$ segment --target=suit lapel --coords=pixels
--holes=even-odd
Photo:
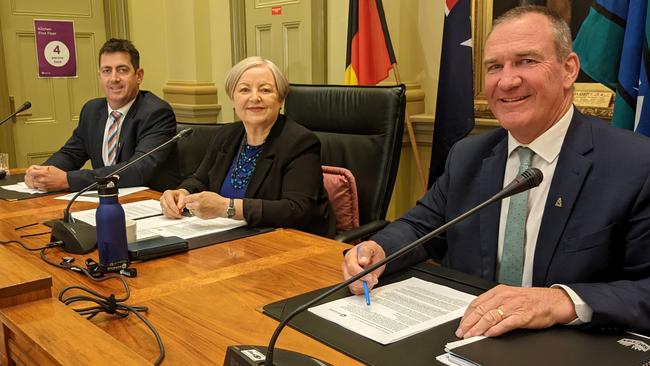
[[[481,256],[482,264],[481,273],[483,278],[491,279],[495,277],[495,272],[498,247],[498,233],[501,204],[497,202],[486,207],[480,211],[480,224]],[[494,172],[504,172],[507,156],[507,134],[504,134],[492,151],[492,155],[483,160],[480,173],[480,203],[488,199],[501,190],[503,186],[503,174]]]
[[[89,155],[92,157],[97,157],[98,160],[92,164],[94,168],[97,167],[104,167],[103,154],[104,136],[107,122],[108,118],[108,106],[107,102],[101,104],[101,107],[97,109],[94,117],[91,123],[97,123],[97,127],[94,131],[94,136],[89,143],[91,144],[91,149],[95,151]]]
[[[240,150],[245,131],[242,124],[241,128],[235,131],[230,138],[227,138],[219,151],[218,151],[214,160],[216,167],[213,172],[213,176],[210,176],[211,184],[216,183],[215,187],[212,187],[215,192],[220,192],[221,187],[232,164]],[[225,164],[221,162],[229,162]]]
[[[533,286],[544,286],[550,264],[585,179],[592,165],[592,160],[583,156],[593,148],[591,125],[582,121],[583,118],[576,109],[562,147],[546,201],[535,252],[533,272]],[[561,199],[561,204],[558,204],[558,199]]]
[[[127,135],[131,135],[131,131],[134,127],[133,124],[134,118],[137,114],[139,105],[142,98],[141,91],[136,96],[135,100],[129,109],[126,115],[121,123],[120,132],[118,143],[117,154],[117,161],[119,162],[123,161],[120,157],[122,149],[125,143],[126,138]]]
[[[247,197],[256,197],[275,159],[277,148],[275,142],[282,131],[286,120],[283,115],[279,115],[274,124],[269,134],[265,143],[266,145],[256,164],[256,166],[248,186],[246,194]]]
[[[251,179],[248,187],[246,197],[256,197],[258,192],[262,185],[266,177],[268,172],[272,166],[275,156],[275,152],[267,151],[265,149],[262,153],[256,165],[254,173]]]

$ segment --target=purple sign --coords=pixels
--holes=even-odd
[[[35,36],[38,66],[38,73],[39,77],[76,77],[77,73],[76,52],[73,21],[57,20],[34,20]]]

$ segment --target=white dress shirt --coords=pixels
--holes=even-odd
[[[560,152],[574,112],[575,107],[571,106],[561,119],[541,135],[529,144],[524,145],[519,142],[508,132],[508,158],[506,164],[504,176],[504,186],[511,182],[518,174],[520,164],[518,154],[512,153],[521,145],[529,148],[535,152],[530,166],[540,169],[543,174],[544,178],[539,186],[528,191],[528,214],[526,224],[524,251],[524,261],[522,287],[532,287],[534,256],[540,227],[545,206],[559,157]],[[570,324],[578,324],[591,321],[592,310],[573,290],[563,285],[554,285],[551,287],[561,287],[568,293],[574,303],[578,319]],[[506,222],[509,208],[510,198],[502,200],[500,218],[498,242],[498,267],[502,256]]]
[[[111,113],[114,111],[107,102],[108,114],[107,123],[106,121],[104,135],[102,143],[102,158],[106,167],[111,163],[108,157],[108,152],[107,143],[109,136],[109,132],[112,121]],[[129,110],[134,102],[136,98],[133,98],[130,102],[115,110],[121,113],[121,118],[120,122],[118,126],[117,136],[119,142],[119,137],[124,120]],[[118,142],[118,152],[117,150],[116,155],[119,151],[120,144]]]

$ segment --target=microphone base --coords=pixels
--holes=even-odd
[[[265,364],[265,355],[268,347],[253,345],[237,345],[228,347],[223,365],[234,366],[271,366]],[[282,349],[274,348],[274,360],[273,364],[276,366],[332,366],[331,364],[304,354]]]
[[[96,231],[94,227],[84,222],[76,222],[72,223],[61,220],[52,222],[51,242],[59,240],[64,242],[63,248],[65,252],[76,254],[86,254],[92,251],[96,248]]]

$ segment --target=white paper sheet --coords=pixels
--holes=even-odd
[[[20,182],[15,184],[9,185],[0,186],[0,188],[6,189],[7,190],[19,192],[21,193],[34,194],[47,193],[44,191],[42,191],[38,189],[29,188],[24,182]]]
[[[97,191],[88,191],[80,195],[75,201],[94,202],[99,203],[99,196]],[[122,197],[130,194],[142,191],[149,189],[148,187],[144,187],[137,187],[119,188],[118,197]],[[57,197],[54,199],[64,200],[68,201],[72,199],[77,192],[73,192],[63,196]]]
[[[137,240],[158,236],[176,236],[186,239],[223,231],[246,225],[246,221],[223,218],[204,220],[197,217],[184,217],[180,219],[172,219],[163,216],[160,206],[159,201],[153,200],[143,200],[122,205],[125,212],[125,217],[136,221],[137,236]],[[91,209],[72,213],[74,218],[94,226],[96,225],[95,218],[96,209]]]
[[[197,217],[184,217],[181,219],[172,219],[161,216],[144,219],[137,222],[138,239],[156,236],[177,236],[186,239],[224,231],[246,225],[245,220],[236,220],[224,218],[219,218],[203,220]]]
[[[334,322],[348,329],[382,344],[388,344],[418,333],[462,316],[466,308],[475,296],[458,291],[450,288],[416,278],[410,278],[403,281],[380,287],[371,291],[371,306],[366,305],[363,295],[352,296],[327,303],[309,309],[313,314]]]
[[[124,209],[126,218],[134,220],[139,220],[153,216],[162,216],[162,212],[159,201],[151,199],[147,200],[129,203],[122,205],[123,209]],[[95,218],[96,208],[82,211],[74,212],[71,215],[76,219],[85,222],[93,226],[96,226]]]

